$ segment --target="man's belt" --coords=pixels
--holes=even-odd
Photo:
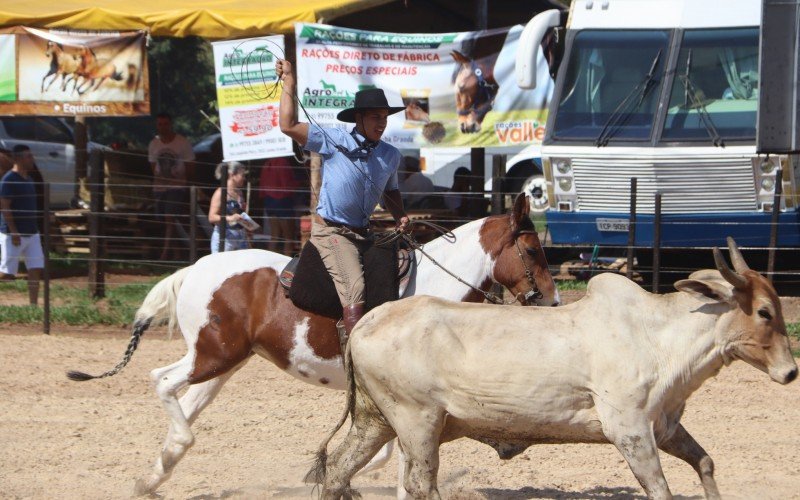
[[[369,226],[363,227],[356,227],[349,225],[329,220],[317,215],[316,217],[326,225],[332,227],[336,227],[345,228],[365,238],[369,236],[370,230]]]

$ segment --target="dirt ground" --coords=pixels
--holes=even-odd
[[[126,330],[55,327],[51,336],[42,335],[37,328],[0,325],[0,364],[4,371],[0,388],[0,493],[3,498],[128,498],[132,493],[135,479],[149,472],[167,430],[167,418],[148,382],[148,370],[174,362],[185,353],[182,338],[168,340],[161,329],[148,332],[129,366],[115,377],[82,383],[69,382],[63,373],[71,368],[98,373],[117,364],[127,344]],[[318,444],[342,411],[343,393],[307,385],[284,374],[267,361],[257,357],[231,379],[218,398],[195,422],[196,443],[158,494],[165,498],[211,499],[234,498],[314,498],[311,488],[301,482]],[[715,459],[717,481],[724,498],[755,499],[800,498],[800,443],[797,430],[800,419],[800,383],[780,387],[762,373],[738,361],[701,387],[690,400],[682,423]],[[446,499],[614,498],[642,497],[642,491],[619,454],[611,445],[541,445],[509,461],[500,461],[492,449],[466,439],[442,446],[439,488]],[[662,454],[665,473],[676,498],[702,498],[702,488],[690,466]],[[386,468],[353,481],[366,498],[393,498],[396,479],[396,459]]]

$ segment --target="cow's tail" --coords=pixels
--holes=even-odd
[[[326,474],[327,458],[327,446],[331,440],[344,424],[349,416],[354,422],[356,392],[354,372],[353,369],[350,344],[349,340],[346,345],[343,357],[344,366],[347,379],[346,399],[347,401],[346,406],[337,424],[322,442],[314,460],[312,467],[304,478],[304,483],[321,484],[324,482]]]
[[[167,324],[170,338],[177,323],[177,296],[183,282],[191,267],[185,267],[160,281],[152,288],[135,314],[133,327],[130,340],[122,360],[113,369],[102,374],[95,376],[79,371],[69,371],[66,376],[72,381],[83,381],[112,376],[119,372],[127,365],[138,346],[141,337],[151,325]]]

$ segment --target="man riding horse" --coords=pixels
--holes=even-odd
[[[326,269],[331,276],[343,308],[343,319],[336,325],[343,342],[364,313],[364,294],[365,286],[362,262],[363,255],[373,242],[369,227],[369,219],[381,196],[398,225],[399,231],[404,231],[409,223],[398,188],[397,170],[403,158],[398,149],[380,140],[387,125],[387,117],[406,108],[389,106],[383,90],[374,88],[356,92],[354,107],[342,110],[337,116],[340,121],[356,124],[349,133],[337,128],[323,128],[315,124],[298,122],[294,100],[296,85],[291,63],[285,60],[278,60],[276,64],[277,76],[283,83],[280,105],[280,130],[307,150],[319,153],[325,160],[325,169],[310,240],[318,250]]]

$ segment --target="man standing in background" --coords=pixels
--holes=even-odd
[[[172,118],[168,113],[158,113],[156,120],[157,136],[149,143],[148,155],[153,173],[153,191],[156,203],[156,214],[164,217],[165,227],[164,244],[160,260],[180,260],[181,256],[177,247],[170,242],[177,236],[176,224],[180,222],[181,217],[189,214],[189,200],[187,188],[187,173],[195,157],[190,143],[185,137],[174,132]]]
[[[19,267],[20,257],[24,258],[27,270],[29,297],[30,304],[36,306],[38,302],[39,283],[44,265],[44,257],[37,223],[38,215],[36,188],[31,177],[34,163],[34,158],[28,146],[18,145],[13,148],[13,166],[0,180],[0,271],[3,280],[14,279]]]

